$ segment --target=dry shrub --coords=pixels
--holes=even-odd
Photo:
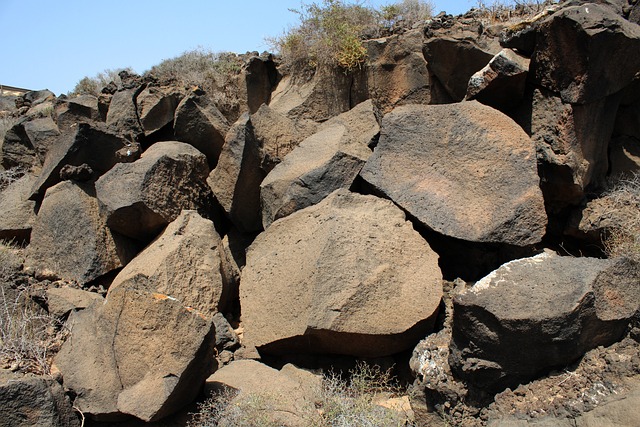
[[[524,20],[532,18],[544,11],[548,7],[558,2],[557,1],[549,0],[478,0],[477,5],[474,11],[477,17],[488,23],[510,23]]]
[[[101,93],[102,89],[111,82],[114,82],[117,86],[121,86],[121,80],[119,74],[122,71],[126,71],[133,74],[133,70],[129,67],[125,68],[111,69],[107,69],[99,73],[94,77],[85,77],[78,82],[74,88],[68,95],[71,96],[85,95],[87,94],[97,96]]]
[[[634,173],[627,177],[620,179],[604,197],[608,202],[609,211],[606,215],[611,219],[611,223],[605,239],[605,247],[610,257],[625,257],[640,264],[640,173]]]
[[[51,359],[61,346],[67,334],[67,330],[61,321],[47,313],[32,300],[31,295],[33,290],[27,287],[15,289],[14,283],[21,264],[20,249],[6,242],[0,242],[0,367],[38,374],[50,374]]]
[[[393,381],[390,371],[384,371],[376,366],[358,363],[347,379],[331,372],[325,375],[315,398],[316,405],[320,418],[309,420],[309,425],[317,427],[336,427],[369,426],[374,427],[409,426],[407,416],[376,404],[375,399],[381,395],[389,395],[400,391]],[[248,395],[243,395],[241,399],[236,399],[238,392],[231,389],[227,389],[214,395],[199,405],[198,412],[193,415],[188,427],[238,426],[270,427],[279,425],[268,416],[277,406],[273,400],[277,397]]]
[[[7,187],[25,175],[26,171],[23,167],[15,167],[5,170],[0,170],[0,192],[4,191]]]
[[[187,51],[176,57],[164,60],[159,64],[154,66],[144,74],[152,75],[162,80],[172,80],[185,87],[198,86],[204,90],[226,116],[233,116],[239,109],[240,99],[238,79],[244,62],[241,56],[228,52],[214,52],[200,48],[191,51]]]
[[[428,19],[431,15],[433,8],[431,2],[422,0],[404,0],[383,7],[379,10],[363,5],[362,2],[349,2],[341,0],[324,0],[320,3],[303,3],[300,9],[289,9],[299,16],[299,25],[287,31],[281,36],[267,40],[271,45],[281,55],[283,71],[300,76],[309,76],[319,67],[338,67],[348,73],[359,68],[365,63],[367,56],[364,40],[380,36],[384,28],[393,27],[411,28],[415,23]]]

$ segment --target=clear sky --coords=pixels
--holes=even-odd
[[[4,41],[1,47],[0,84],[36,90],[47,88],[58,95],[70,91],[80,79],[86,76],[92,77],[106,69],[130,67],[140,74],[163,60],[200,47],[216,52],[229,51],[238,53],[269,50],[265,37],[281,35],[284,30],[296,24],[298,17],[287,9],[300,7],[301,0],[158,0],[154,1],[144,0],[0,0],[0,27]],[[477,4],[477,0],[435,0],[436,13],[443,10],[453,14],[463,13]],[[378,7],[394,0],[367,0],[367,4]]]

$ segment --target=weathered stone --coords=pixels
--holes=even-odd
[[[239,347],[240,341],[238,336],[231,326],[229,322],[222,313],[219,312],[213,315],[212,320],[215,326],[216,332],[216,346],[220,351]]]
[[[31,175],[26,175],[21,178],[10,185],[0,193],[0,239],[6,240],[29,241],[32,227],[35,220],[35,202],[28,200],[35,177]]]
[[[260,195],[262,210],[262,225],[266,228],[274,221],[303,208],[317,203],[337,188],[349,188],[371,154],[368,144],[378,135],[379,127],[374,115],[372,101],[366,101],[351,110],[332,119],[320,126],[318,132],[304,140],[301,144],[286,156],[264,179],[260,187]]]
[[[175,111],[181,100],[183,95],[177,88],[171,87],[164,87],[148,86],[137,95],[136,101],[139,120],[146,137],[160,130],[166,126],[173,123]]]
[[[264,417],[275,425],[284,425],[294,427],[304,427],[322,422],[314,403],[321,390],[322,377],[288,364],[279,371],[256,361],[250,360],[241,360],[233,362],[217,371],[207,379],[205,389],[209,394],[230,389],[238,393],[229,404],[241,408],[246,408],[246,416],[251,417],[251,411],[259,411],[260,418]],[[258,399],[263,402],[260,408],[252,407],[251,402]]]
[[[1,148],[1,166],[6,169],[14,167],[19,167],[28,169],[39,164],[35,148],[24,129],[24,123],[28,120],[22,119],[15,124],[5,133]]]
[[[81,310],[86,308],[96,301],[103,302],[104,298],[97,293],[69,287],[62,287],[60,288],[50,288],[46,290],[47,309],[49,314],[61,318],[68,316],[73,311]]]
[[[228,294],[222,274],[221,260],[222,250],[220,238],[212,222],[203,218],[194,211],[184,210],[174,221],[170,223],[158,238],[132,260],[116,277],[110,286],[109,293],[122,286],[126,287],[130,282],[137,283],[138,276],[145,276],[148,291],[162,293],[177,300],[184,305],[195,309],[209,317],[217,312],[226,310]]]
[[[307,119],[322,122],[349,110],[369,98],[366,88],[367,77],[363,70],[347,74],[339,69],[330,69],[321,67],[315,73],[312,79],[299,85],[291,76],[285,76],[278,84],[273,93],[269,106],[278,112],[292,119]]]
[[[426,62],[422,53],[423,35],[422,30],[416,29],[400,35],[394,35],[386,38],[370,40],[366,44],[368,57],[367,68],[367,77],[369,94],[377,111],[382,115],[390,111],[396,106],[409,103],[420,104],[428,104],[431,100],[431,92],[429,74]]]
[[[559,93],[563,101],[574,104],[586,104],[600,100],[619,91],[629,84],[640,69],[640,56],[628,54],[640,50],[640,27],[624,19],[608,6],[591,3],[587,3],[582,5],[562,8],[538,26],[535,51],[531,61],[531,70],[534,81],[549,90]]]
[[[96,192],[109,227],[120,233],[140,240],[147,241],[156,236],[161,230],[178,217],[182,209],[195,209],[204,214],[210,206],[212,195],[205,181],[209,173],[205,156],[193,147],[187,144],[175,141],[163,141],[155,144],[145,151],[139,160],[132,163],[120,163],[99,179],[96,183]]]
[[[60,172],[60,180],[73,180],[81,182],[85,182],[91,180],[93,174],[93,170],[86,163],[78,166],[67,165],[63,166]]]
[[[240,291],[245,340],[265,353],[309,352],[343,354],[367,357],[390,355],[411,347],[432,328],[442,293],[441,274],[437,264],[437,256],[406,220],[404,214],[389,201],[339,190],[321,202],[273,223],[265,232],[259,235],[248,250],[247,263],[243,270]]]
[[[114,234],[106,227],[104,218],[100,216],[98,202],[95,198],[93,187],[89,184],[78,184],[66,181],[48,189],[37,216],[31,236],[31,242],[27,250],[26,266],[35,270],[37,274],[51,276],[75,281],[81,284],[86,284],[126,264],[135,250],[128,240]]]
[[[467,100],[476,99],[484,104],[491,106],[504,112],[519,104],[524,99],[526,82],[529,66],[529,59],[509,49],[503,49],[482,69],[475,73],[469,80],[466,97]]]
[[[262,105],[256,112],[251,115],[251,123],[253,127],[253,133],[261,150],[260,159],[260,167],[265,173],[269,173],[278,163],[302,141],[316,131],[318,126],[315,122],[308,120],[301,120],[294,121],[277,112],[267,105]]]
[[[261,229],[260,204],[260,184],[266,175],[261,166],[261,152],[249,115],[245,113],[231,128],[227,134],[226,141],[216,167],[209,176],[207,181],[215,196],[229,218],[238,229],[244,232],[256,231]]]
[[[98,98],[92,95],[85,94],[79,96],[58,101],[55,107],[56,122],[59,128],[65,131],[76,125],[80,121],[96,121],[100,120],[105,121],[102,118],[98,108]],[[106,111],[105,118],[106,120]]]
[[[31,198],[35,199],[43,197],[46,189],[60,182],[60,171],[64,165],[78,166],[86,163],[99,177],[120,161],[116,152],[133,144],[107,130],[103,125],[97,124],[79,123],[77,127],[59,137],[51,146],[46,157],[40,174],[33,188]]]
[[[139,121],[135,99],[140,90],[139,87],[117,91],[111,99],[106,119],[106,124],[117,132],[128,137],[132,141],[136,141],[139,134],[143,133],[141,125]]]
[[[520,111],[514,114],[515,119],[531,137],[536,146],[541,180],[541,188],[545,196],[545,202],[553,213],[567,206],[579,204],[587,189],[596,189],[604,187],[606,177],[609,165],[607,147],[613,131],[620,95],[614,95],[589,104],[575,105],[564,103],[561,98],[543,89],[533,89],[528,95]]]
[[[146,421],[155,421],[176,412],[195,398],[205,380],[215,370],[213,352],[215,341],[215,331],[212,322],[168,296],[129,287],[121,287],[111,292],[104,303],[97,303],[82,311],[74,313],[70,319],[71,335],[54,360],[63,376],[65,386],[76,394],[75,405],[86,415],[98,420],[117,420],[128,414]]]
[[[478,282],[472,287],[454,297],[454,312],[450,362],[455,374],[480,386],[492,389],[499,389],[532,379],[549,369],[572,363],[590,349],[603,345],[611,345],[623,335],[629,321],[640,308],[640,290],[637,286],[640,268],[625,260],[604,260],[600,259],[563,257],[547,252],[543,254],[507,263]]]
[[[437,37],[426,41],[423,48],[423,53],[429,68],[444,87],[454,102],[458,102],[464,99],[466,93],[469,80],[474,73],[485,67],[499,50],[499,46],[487,45],[482,45],[472,38]]]
[[[0,427],[77,427],[81,425],[61,385],[50,377],[17,374],[4,370],[0,370],[0,421]]]
[[[361,176],[377,190],[395,202],[428,228],[444,235],[472,242],[492,242],[523,246],[539,242],[545,233],[546,217],[538,176],[534,146],[527,135],[509,118],[498,111],[474,101],[457,104],[424,106],[416,105],[398,107],[383,119],[380,140],[372,156],[361,171]]]
[[[43,89],[45,90],[29,91],[22,95],[22,98],[31,106],[35,106],[51,100],[55,99],[55,94],[47,89]]]
[[[229,129],[227,120],[203,91],[195,90],[182,99],[175,112],[174,133],[177,140],[190,144],[206,155],[210,167],[212,168],[216,165],[225,140],[225,136]]]
[[[55,141],[60,134],[58,127],[51,117],[43,117],[35,118],[24,123],[24,130],[31,143],[34,148],[40,164],[44,163],[47,153],[50,147]]]
[[[274,62],[271,56],[264,57],[256,56],[252,56],[245,64],[242,71],[244,78],[244,83],[243,87],[246,91],[246,99],[248,111],[251,114],[255,113],[262,105],[270,102],[272,90],[276,86],[278,79],[278,73]]]

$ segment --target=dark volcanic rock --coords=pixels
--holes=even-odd
[[[65,343],[55,359],[55,363],[62,373],[65,386],[76,394],[75,404],[84,414],[97,420],[118,420],[129,414],[148,422],[158,420],[176,412],[195,398],[207,377],[215,370],[213,353],[215,342],[215,330],[211,321],[168,296],[130,287],[121,287],[111,292],[104,303],[99,302],[82,311],[73,314],[69,321],[72,336]]]
[[[247,263],[242,272],[240,291],[245,340],[265,353],[330,353],[369,357],[385,356],[407,350],[432,329],[442,294],[441,274],[437,264],[437,256],[406,219],[402,211],[388,201],[372,196],[365,196],[338,189],[321,202],[275,222],[253,242],[247,253]]]
[[[380,140],[372,156],[361,171],[361,176],[378,191],[395,202],[428,228],[444,235],[471,242],[492,242],[523,246],[538,243],[545,233],[546,217],[542,195],[539,184],[534,146],[529,137],[509,118],[498,111],[472,100],[457,104],[424,106],[416,105],[398,107],[383,119]]]
[[[212,193],[205,181],[209,173],[205,156],[191,145],[175,141],[163,141],[153,145],[135,162],[118,164],[96,182],[96,194],[106,218],[108,227],[126,236],[145,241],[149,241],[178,216],[183,209],[195,209],[206,215],[212,203]]]
[[[507,263],[478,282],[472,287],[454,297],[453,335],[450,362],[454,373],[478,386],[495,390],[530,380],[550,369],[572,363],[588,350],[601,345],[609,345],[620,339],[630,320],[640,308],[640,290],[637,285],[640,268],[625,260],[605,260],[590,258],[561,257],[550,253]]]

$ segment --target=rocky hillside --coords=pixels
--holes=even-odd
[[[230,405],[258,405],[260,417],[230,425],[364,425],[357,422],[334,423],[330,404],[318,397],[321,372],[347,370],[357,362],[392,368],[405,387],[377,403],[382,415],[371,425],[558,426],[636,426],[640,415],[640,226],[640,4],[633,0],[568,1],[518,21],[493,23],[473,13],[455,17],[443,14],[407,29],[393,28],[386,37],[366,40],[366,63],[350,72],[320,65],[311,76],[289,74],[274,55],[245,55],[240,70],[223,90],[234,93],[232,108],[217,93],[157,75],[124,72],[98,95],[58,96],[44,90],[2,100],[3,118],[10,124],[1,145],[0,226],[1,251],[0,426],[184,426],[198,403],[217,390],[235,390]]]

